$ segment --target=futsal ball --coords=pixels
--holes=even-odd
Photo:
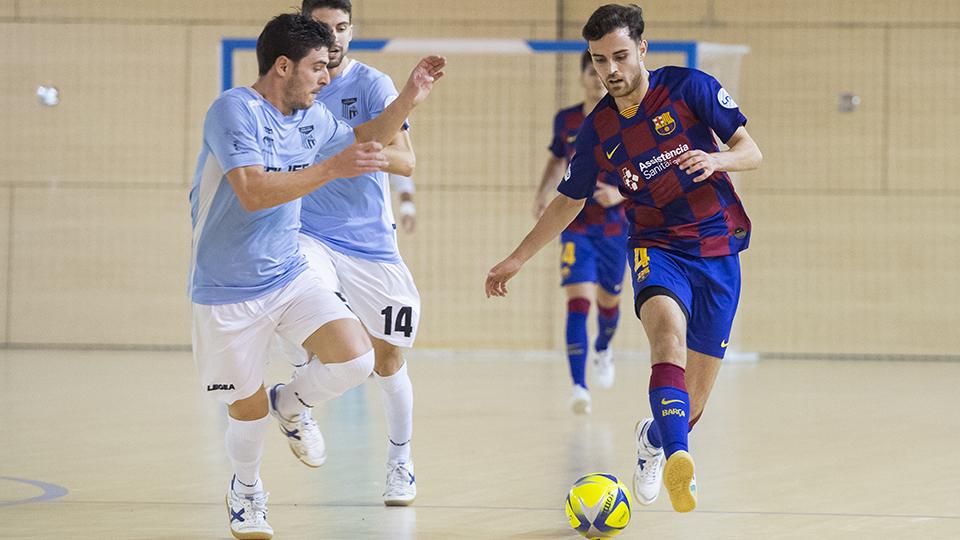
[[[571,527],[585,537],[590,539],[609,538],[617,535],[628,525],[630,518],[630,495],[625,485],[613,475],[604,473],[593,473],[578,479],[569,491],[566,499],[565,510]]]

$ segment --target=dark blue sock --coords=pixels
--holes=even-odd
[[[566,334],[567,352],[571,376],[574,383],[586,388],[585,373],[586,360],[588,347],[587,324],[587,319],[589,312],[590,304],[589,300],[582,298],[575,298],[568,301],[568,309],[566,325]]]
[[[673,364],[661,363],[653,365],[650,382],[649,398],[658,434],[667,458],[677,451],[688,451],[689,411],[689,397],[686,391],[684,378],[685,370]]]
[[[618,306],[608,308],[598,307],[598,334],[595,345],[595,350],[599,352],[607,349],[611,340],[615,333],[617,328],[620,314]]]

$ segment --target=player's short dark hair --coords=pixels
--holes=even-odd
[[[352,6],[350,0],[303,0],[301,8],[301,12],[305,15],[310,16],[315,9],[322,8],[336,9],[345,12],[352,20]]]
[[[585,50],[582,54],[580,60],[580,72],[582,73],[588,66],[592,65],[592,56],[589,50]]]
[[[606,4],[595,10],[582,29],[582,37],[588,41],[596,41],[608,34],[621,28],[627,28],[631,39],[638,43],[642,40],[642,36],[644,29],[644,23],[642,9],[636,4],[621,5],[615,4]]]
[[[260,77],[269,71],[280,56],[284,56],[294,62],[298,62],[309,54],[311,50],[319,49],[325,47],[329,49],[334,45],[335,39],[331,29],[327,26],[301,14],[282,14],[269,21],[258,38],[256,48],[259,72]]]

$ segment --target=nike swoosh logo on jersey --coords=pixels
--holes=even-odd
[[[721,344],[722,349],[723,348],[726,348],[728,345],[729,344],[727,340],[723,340]]]
[[[619,147],[620,145],[620,143],[619,143],[614,147],[615,148],[608,153],[606,153],[607,160],[608,159],[612,159],[613,154],[614,154]]]

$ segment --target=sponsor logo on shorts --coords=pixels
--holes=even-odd
[[[728,340],[726,339],[724,340],[723,340],[721,344],[721,348],[726,348],[729,344]]]
[[[668,409],[664,409],[662,412],[662,417],[665,417],[673,415],[681,417],[685,417],[686,416],[685,412],[681,409],[677,408],[672,408]]]
[[[665,398],[661,398],[661,405],[664,406],[674,403],[684,403],[683,400],[676,399],[672,400],[666,400]]]
[[[230,390],[235,390],[234,384],[212,384],[207,386],[207,391]]]

